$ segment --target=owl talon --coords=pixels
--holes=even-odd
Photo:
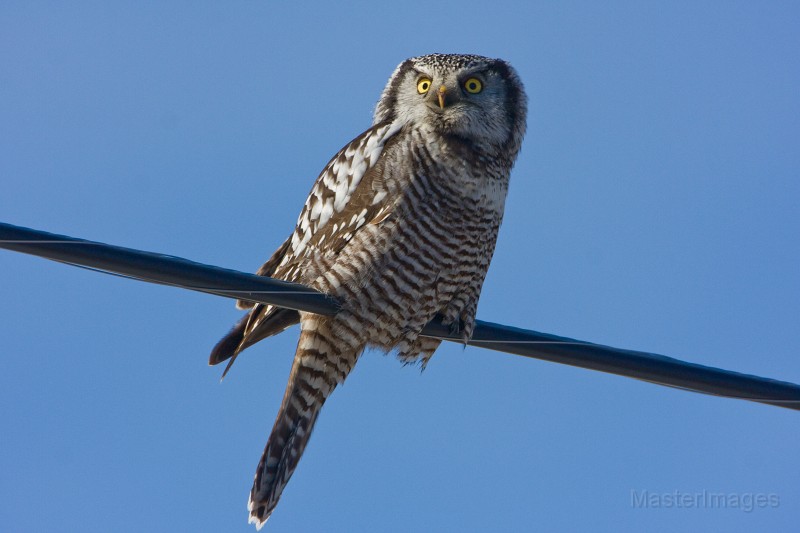
[[[463,321],[459,319],[460,320],[455,320],[449,324],[449,334],[457,338],[462,330],[463,331],[465,325]]]

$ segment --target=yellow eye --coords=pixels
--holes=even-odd
[[[423,77],[419,79],[417,86],[418,94],[424,94],[428,92],[433,82],[428,78]]]
[[[468,93],[475,94],[481,92],[482,88],[482,82],[478,79],[473,77],[466,80],[464,87]]]

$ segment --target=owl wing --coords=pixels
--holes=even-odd
[[[338,252],[349,242],[358,230],[366,224],[386,217],[390,213],[396,198],[391,198],[385,185],[383,161],[380,157],[397,132],[401,129],[401,125],[388,123],[374,126],[357,137],[335,155],[319,176],[306,201],[291,239],[290,248],[278,268],[282,279],[294,281],[300,278],[300,271],[310,256],[317,251]]]
[[[389,216],[396,200],[385,187],[381,156],[402,125],[384,123],[372,127],[354,139],[333,157],[318,177],[304,205],[293,233],[258,271],[258,275],[272,276],[287,281],[302,281],[304,268],[311,257],[318,251],[338,253],[365,224],[379,222]],[[240,308],[253,307],[213,349],[209,361],[212,366],[230,358],[222,377],[227,373],[239,352],[265,338],[278,333],[299,322],[299,315],[297,311],[239,300],[237,304]]]
[[[259,276],[274,276],[276,269],[283,259],[291,243],[291,236],[284,241],[284,242],[262,266],[254,273]],[[243,310],[253,308],[256,304],[253,302],[246,300],[237,300],[236,307]]]

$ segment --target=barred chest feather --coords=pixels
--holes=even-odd
[[[449,139],[438,134],[429,127],[421,127],[412,133],[413,144],[424,148],[415,154],[418,159],[413,163],[421,167],[430,168],[429,179],[435,179],[447,182],[450,186],[452,194],[463,199],[465,209],[477,208],[481,210],[497,212],[502,217],[508,188],[510,168],[498,163],[498,157],[487,155],[477,147],[472,146],[460,139]]]
[[[467,152],[446,142],[431,142],[428,130],[412,129],[398,133],[384,152],[385,167],[372,186],[376,195],[396,198],[389,212],[364,226],[340,252],[322,251],[315,255],[313,286],[339,297],[345,304],[339,316],[355,330],[365,332],[364,342],[387,350],[399,344],[400,352],[413,357],[413,346],[420,329],[437,314],[443,314],[450,322],[463,321],[466,335],[471,333],[481,287],[492,256],[502,216],[508,184],[508,169],[489,162],[475,152]]]

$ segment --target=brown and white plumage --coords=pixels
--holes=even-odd
[[[502,217],[510,170],[519,151],[525,129],[526,101],[522,85],[513,69],[503,61],[476,56],[435,54],[406,60],[393,73],[376,108],[373,126],[348,144],[332,158],[315,182],[292,234],[257,273],[308,285],[340,299],[343,308],[332,318],[240,301],[240,307],[252,309],[213,350],[210,364],[234,359],[243,349],[300,321],[301,332],[286,392],[257,470],[249,501],[250,520],[260,528],[271,514],[307,443],[321,407],[334,388],[346,378],[366,346],[396,352],[401,361],[427,363],[440,341],[418,336],[423,327],[438,314],[448,323],[461,324],[463,339],[471,337],[481,287],[493,253]]]

